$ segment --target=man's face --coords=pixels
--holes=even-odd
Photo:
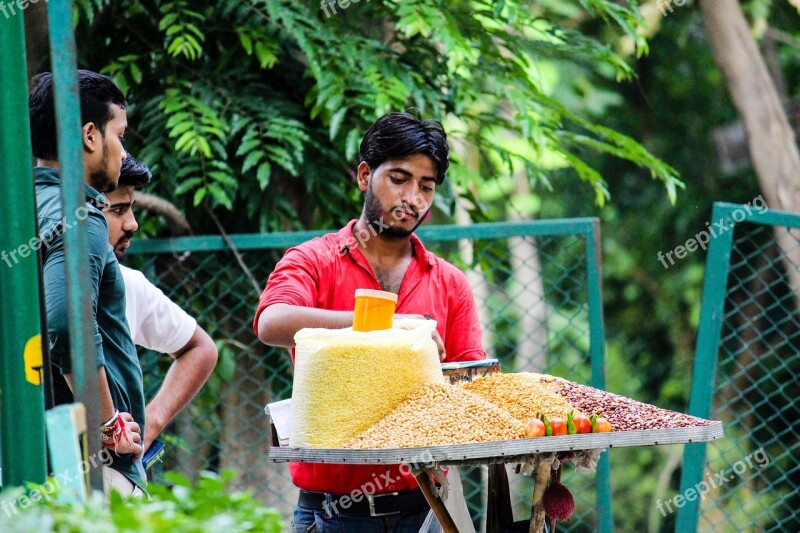
[[[123,185],[110,192],[105,194],[108,204],[103,210],[109,229],[109,240],[119,261],[124,258],[134,232],[139,228],[132,211],[134,190],[132,186]]]
[[[119,180],[121,166],[123,161],[127,156],[122,144],[127,125],[126,110],[115,104],[111,104],[110,111],[113,117],[106,123],[104,135],[100,133],[99,129],[96,129],[97,142],[96,149],[90,157],[90,185],[101,192],[109,192],[115,189]]]
[[[365,193],[364,215],[367,223],[372,224],[384,237],[406,238],[419,226],[432,206],[436,184],[436,166],[430,157],[420,154],[415,154],[401,159],[387,160],[372,171],[366,163],[359,164],[358,175],[359,186]]]

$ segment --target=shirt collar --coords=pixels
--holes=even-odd
[[[349,253],[357,247],[355,239],[353,235],[353,228],[358,220],[353,219],[343,228],[337,232],[336,236],[337,248],[342,255]],[[416,234],[412,233],[410,237],[415,259],[422,264],[433,266],[435,262],[434,254],[427,251],[422,242]]]
[[[34,167],[34,179],[35,185],[53,185],[60,186],[60,178],[58,173],[55,169],[48,167]],[[102,209],[108,202],[104,195],[88,184],[84,184],[86,200],[98,209]]]

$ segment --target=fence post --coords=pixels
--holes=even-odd
[[[712,213],[712,222],[725,220],[725,227],[732,228],[711,239],[706,263],[701,310],[692,376],[692,383],[690,395],[689,414],[708,419],[711,415],[712,404],[721,331],[724,315],[725,298],[729,273],[733,233],[730,209],[720,203],[715,203]],[[680,494],[697,485],[703,477],[706,457],[706,443],[694,443],[685,445],[680,488]],[[676,521],[676,532],[684,533],[696,531],[699,517],[700,499],[691,501],[687,499],[684,506],[679,509]]]
[[[81,135],[80,108],[77,74],[76,47],[72,25],[73,15],[71,0],[48,0],[49,32],[57,124],[62,206],[64,215],[70,216],[86,203]],[[98,377],[96,366],[96,349],[91,321],[83,319],[85,311],[93,308],[88,288],[90,284],[88,270],[85,266],[88,252],[87,220],[77,216],[73,231],[64,232],[67,299],[70,342],[70,354],[75,385],[76,401],[83,403],[86,409],[88,450],[90,455],[101,450],[100,433],[92,428],[100,428]],[[98,490],[103,488],[102,469],[94,468],[89,471],[91,488]]]
[[[606,383],[604,359],[605,351],[605,342],[602,306],[602,263],[600,233],[600,223],[598,219],[593,219],[591,231],[586,233],[586,259],[589,319],[590,353],[591,374],[592,386],[601,390],[606,390]],[[610,461],[609,452],[605,452],[600,459],[597,470],[597,497],[598,531],[605,533],[613,532],[613,518],[610,479]]]
[[[0,61],[0,180],[6,206],[3,229],[0,234],[0,351],[3,360],[0,369],[0,443],[1,454],[0,486],[17,486],[27,482],[42,483],[45,479],[44,409],[41,382],[41,350],[37,248],[30,246],[36,235],[36,230],[27,93],[23,16],[18,13],[0,22],[0,47],[3,51]]]

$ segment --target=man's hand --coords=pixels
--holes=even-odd
[[[432,332],[432,339],[436,342],[438,351],[439,353],[440,361],[444,361],[446,359],[445,346],[443,340],[435,328]],[[431,317],[422,315],[414,314],[397,314],[393,317],[396,319],[412,319],[427,320]]]
[[[126,412],[120,412],[119,416],[125,422],[125,434],[121,436],[115,452],[119,454],[130,453],[133,455],[133,461],[140,459],[144,452],[144,450],[141,444],[142,441],[140,425],[136,422],[131,414]]]
[[[443,340],[435,328],[432,332],[432,339],[436,342],[439,354],[440,361],[444,361],[446,359],[445,346]]]

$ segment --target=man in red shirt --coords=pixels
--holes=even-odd
[[[270,276],[255,315],[254,327],[260,339],[268,345],[294,348],[294,334],[302,328],[344,328],[352,326],[356,288],[375,289],[398,293],[397,314],[436,319],[440,351],[447,361],[471,361],[485,358],[474,296],[463,272],[425,249],[415,232],[433,204],[436,187],[442,184],[449,164],[446,136],[440,122],[423,121],[407,113],[389,113],[370,127],[361,143],[357,182],[365,197],[362,215],[338,232],[314,239],[288,250]],[[290,463],[293,482],[302,490],[293,521],[293,531],[334,531],[417,532],[429,510],[412,474],[395,466]]]

